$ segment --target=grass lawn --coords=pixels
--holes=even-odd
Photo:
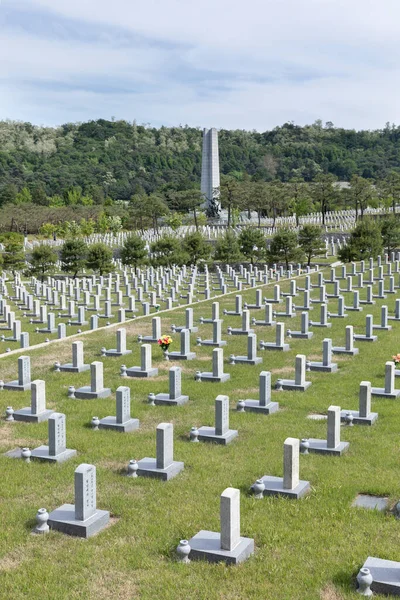
[[[47,406],[67,415],[67,446],[78,451],[77,457],[59,466],[5,458],[2,453],[21,445],[33,448],[47,442],[47,423],[36,424],[0,422],[1,475],[0,598],[7,600],[133,599],[268,599],[337,600],[356,598],[355,577],[368,555],[400,561],[400,524],[393,515],[350,507],[358,492],[389,496],[392,506],[400,499],[399,475],[400,425],[399,401],[373,399],[372,409],[380,415],[374,427],[342,427],[342,439],[350,442],[349,453],[340,458],[320,455],[300,456],[300,478],[311,482],[312,492],[300,502],[274,498],[254,499],[248,489],[263,474],[283,476],[283,441],[288,437],[326,438],[326,421],[307,420],[309,413],[325,413],[330,404],[358,410],[359,381],[370,380],[374,386],[384,386],[384,363],[400,350],[400,323],[392,322],[392,332],[378,331],[378,343],[357,343],[361,353],[353,358],[334,356],[340,367],[336,374],[306,373],[313,386],[304,393],[274,391],[272,400],[280,402],[281,411],[268,417],[234,410],[239,399],[258,398],[258,378],[260,370],[271,370],[273,385],[278,377],[293,377],[296,353],[306,354],[308,359],[321,360],[323,338],[332,337],[334,345],[344,345],[344,327],[353,323],[356,333],[364,333],[366,314],[373,313],[378,324],[381,304],[386,303],[393,315],[395,294],[343,319],[332,319],[332,329],[314,328],[314,337],[308,341],[291,339],[288,353],[259,351],[264,360],[260,366],[228,365],[229,354],[246,354],[247,337],[226,335],[227,326],[240,327],[241,317],[225,316],[223,324],[225,368],[232,378],[224,384],[199,383],[194,380],[196,370],[211,370],[211,348],[194,346],[198,334],[204,339],[212,337],[212,325],[199,325],[199,333],[192,334],[192,348],[197,354],[195,361],[174,363],[163,360],[160,349],[153,345],[153,362],[159,369],[159,376],[148,380],[120,378],[119,367],[141,364],[137,333],[151,334],[151,318],[126,324],[128,344],[133,354],[119,358],[100,358],[100,347],[115,347],[115,331],[98,331],[84,337],[85,362],[104,361],[104,384],[112,389],[112,398],[97,401],[67,399],[68,385],[87,385],[91,374],[54,373],[52,366],[56,359],[66,363],[71,357],[71,339],[29,352],[32,362],[32,378],[47,380]],[[219,531],[219,496],[229,486],[241,489],[241,534],[255,539],[256,553],[237,568],[198,562],[185,565],[176,562],[175,549],[180,539],[188,539],[202,529]],[[43,506],[50,510],[73,501],[74,469],[84,461],[97,467],[97,507],[111,511],[112,525],[88,541],[52,532],[44,537],[31,535],[36,510]],[[155,428],[160,421],[174,423],[175,459],[185,463],[185,471],[169,482],[124,476],[129,459],[155,455]],[[188,441],[191,426],[214,425],[214,400],[219,393],[230,396],[230,427],[239,431],[239,437],[227,447]],[[132,415],[140,419],[141,429],[128,435],[90,429],[91,416],[115,415],[115,390],[120,384],[131,387]],[[175,365],[182,367],[182,389],[191,399],[184,407],[152,407],[147,404],[147,393],[168,391],[168,368]],[[0,413],[10,404],[15,410],[30,404],[30,393],[0,392]],[[17,356],[0,358],[0,380],[16,379]],[[169,333],[171,323],[184,324],[184,309],[162,314],[163,333]],[[275,328],[255,327],[259,340],[275,341]],[[211,301],[194,307],[195,319],[211,315]],[[290,329],[300,330],[300,312],[295,319],[283,319]],[[221,309],[234,307],[234,294],[220,300]],[[244,301],[255,302],[254,289],[243,292]],[[318,303],[310,314],[310,320],[320,320]],[[263,310],[251,310],[252,316],[263,319]],[[179,334],[173,334],[174,349],[179,349]],[[352,294],[344,294],[347,306],[352,304]],[[331,300],[329,310],[336,312],[337,300]],[[287,292],[290,283],[282,281],[281,288]],[[293,302],[302,303],[302,293]]]

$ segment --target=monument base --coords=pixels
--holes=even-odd
[[[254,540],[249,538],[241,537],[238,544],[232,551],[221,549],[221,537],[219,532],[202,530],[189,540],[189,544],[191,548],[189,558],[193,560],[205,560],[209,562],[224,562],[228,565],[237,564],[247,559],[250,555],[254,553]]]
[[[8,383],[5,383],[3,389],[9,391],[22,391],[22,392],[26,391],[31,390],[31,382],[24,384],[20,385],[17,379],[16,381],[12,381]]]
[[[341,442],[334,448],[328,448],[327,444],[327,440],[323,440],[310,438],[308,441],[309,443],[309,453],[331,454],[336,456],[340,456],[348,450],[349,446],[349,442]]]
[[[111,395],[111,388],[104,388],[97,392],[92,392],[90,386],[85,386],[78,388],[75,392],[75,397],[78,399],[95,399],[106,398]]]
[[[84,364],[79,366],[75,366],[74,367],[72,363],[65,363],[67,364],[60,365],[59,370],[63,372],[67,372],[80,373],[86,371],[90,369],[90,364]]]
[[[326,372],[329,373],[337,372],[338,368],[338,364],[332,363],[329,365],[325,365],[321,362],[310,362],[308,366],[309,370],[312,371]]]
[[[275,343],[269,343],[261,342],[260,344],[260,348],[264,350],[268,350],[285,351],[283,352],[289,351],[290,347],[289,348],[289,344],[278,345]]]
[[[138,466],[137,475],[139,476],[150,477],[160,479],[166,481],[170,480],[181,472],[184,468],[184,463],[182,462],[174,461],[164,469],[157,468],[157,462],[155,458],[146,457],[138,461]]]
[[[230,360],[230,364],[246,364],[251,365],[253,366],[261,363],[263,359],[260,357],[255,357],[254,359],[250,359],[246,356],[235,356],[231,359]]]
[[[84,521],[75,520],[75,505],[71,504],[65,504],[50,513],[48,523],[50,529],[62,532],[68,535],[76,536],[84,538],[88,538],[94,535],[104,528],[108,524],[110,515],[108,511],[98,510],[90,517]]]
[[[352,421],[354,425],[364,425],[371,426],[375,423],[378,418],[378,413],[371,412],[367,417],[361,417],[359,411],[347,410],[341,410],[341,422],[347,422],[346,414],[350,413],[353,417],[353,421]]]
[[[400,596],[400,562],[393,561],[372,557],[368,557],[363,566],[364,568],[368,568],[373,578],[373,582],[371,585],[371,590],[379,594],[396,596]]]
[[[400,390],[393,390],[393,392],[385,392],[385,388],[378,388],[372,387],[371,390],[371,396],[379,397],[383,397],[391,399],[395,399],[399,397],[400,395]]]
[[[290,391],[299,391],[304,392],[311,386],[312,382],[307,382],[306,380],[303,384],[298,384],[294,381],[296,380],[292,380],[281,379],[278,384],[278,380],[275,385],[275,386],[278,391],[280,389]]]
[[[276,413],[279,409],[279,402],[271,402],[265,405],[261,405],[259,401],[250,399],[245,399],[245,405],[244,410],[247,412],[253,412],[267,414],[265,415]]]
[[[349,355],[353,356],[359,354],[359,349],[357,348],[353,348],[353,350],[349,350],[345,348],[347,347],[332,347],[332,353],[337,354],[342,354]]]
[[[216,383],[228,381],[230,378],[230,374],[224,373],[219,376],[214,376],[212,372],[201,372],[200,374],[196,375],[196,379],[203,381],[215,382]]]
[[[39,423],[45,421],[47,421],[54,411],[52,410],[46,410],[40,413],[33,414],[30,407],[27,407],[14,412],[13,416],[15,421],[21,421],[26,422]]]
[[[167,360],[173,360],[171,361],[178,360],[192,360],[196,358],[196,353],[192,352],[189,352],[185,354],[182,354],[178,352],[167,352],[166,355]]]
[[[229,430],[225,433],[221,435],[217,435],[214,427],[203,426],[198,429],[199,433],[198,440],[206,442],[212,442],[223,445],[226,445],[233,441],[238,435],[238,430]]]
[[[119,351],[116,349],[109,349],[111,350],[106,350],[105,355],[107,357],[118,357],[130,354],[133,352],[131,350]]]
[[[181,395],[175,399],[171,399],[169,394],[160,393],[160,394],[155,395],[155,397],[154,401],[156,405],[172,405],[170,406],[182,405],[188,402],[189,398],[189,396],[185,395]]]
[[[146,378],[156,376],[158,375],[158,368],[152,368],[147,370],[143,370],[142,371],[140,367],[131,367],[126,370],[126,375],[129,377],[135,377]]]
[[[307,481],[300,480],[298,484],[295,488],[291,489],[285,489],[283,486],[283,477],[265,476],[260,478],[265,486],[263,493],[264,496],[283,496],[292,499],[298,499],[300,498],[310,491],[310,483]]]
[[[99,429],[111,429],[122,433],[126,433],[130,432],[139,428],[140,423],[138,419],[130,419],[123,423],[116,423],[116,416],[108,416],[102,419],[101,418],[99,425]]]
[[[77,451],[75,450],[68,449],[58,454],[53,456],[49,455],[49,446],[43,445],[39,447],[32,450],[31,457],[33,459],[37,459],[45,461],[52,462],[62,463],[77,455]]]

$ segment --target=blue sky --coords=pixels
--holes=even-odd
[[[266,131],[289,120],[302,125],[319,119],[350,128],[381,128],[388,121],[400,124],[400,66],[400,0],[249,0],[242,2],[235,0],[137,0],[0,0],[0,117],[48,125],[112,117],[156,125],[185,125]]]

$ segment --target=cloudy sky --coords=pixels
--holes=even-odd
[[[182,125],[265,130],[290,120],[303,125],[319,119],[350,128],[382,128],[387,121],[400,124],[400,0],[70,0],[0,0],[0,119],[6,118],[30,121],[36,124],[57,125],[67,122],[111,117],[155,125]]]

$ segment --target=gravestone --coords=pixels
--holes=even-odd
[[[259,496],[283,496],[292,499],[298,499],[302,497],[310,491],[310,483],[299,479],[299,457],[300,449],[299,440],[294,438],[287,438],[284,443],[284,462],[283,469],[284,473],[283,478],[274,476],[267,475],[262,477],[252,486],[252,490]]]
[[[337,354],[347,354],[353,356],[359,353],[359,349],[354,347],[354,338],[353,325],[348,325],[350,326],[346,326],[345,335],[345,347],[332,347],[332,353]]]
[[[182,329],[180,333],[180,352],[176,351],[171,352],[167,350],[165,354],[167,360],[192,360],[196,357],[195,353],[190,351],[190,331],[187,329]]]
[[[278,391],[284,390],[293,391],[299,391],[304,392],[310,387],[312,382],[306,381],[306,359],[305,355],[296,355],[295,364],[295,380],[283,379],[278,379],[275,386]]]
[[[181,386],[181,379],[182,373],[180,367],[173,367],[169,369],[169,394],[161,393],[155,395],[150,393],[149,400],[153,402],[157,405],[182,405],[188,402],[190,396],[182,395]]]
[[[86,371],[90,369],[90,364],[84,364],[83,341],[77,341],[72,343],[72,363],[67,363],[59,366],[58,369],[63,372],[71,372],[78,373]]]
[[[31,389],[31,379],[30,356],[20,356],[18,359],[18,380],[9,382],[4,384],[4,390],[11,391],[27,391]]]
[[[34,380],[31,385],[31,406],[15,411],[13,416],[15,421],[20,421],[38,423],[48,420],[54,411],[46,409],[46,385],[44,380]]]
[[[230,364],[243,364],[256,365],[262,363],[262,358],[257,356],[257,335],[253,333],[248,335],[247,342],[247,356],[235,355],[230,355]]]
[[[49,441],[48,445],[43,445],[32,450],[31,458],[51,462],[62,463],[77,455],[77,450],[66,449],[66,419],[65,414],[53,412],[48,421],[48,435]]]
[[[259,400],[248,399],[238,402],[238,411],[242,408],[241,404],[244,403],[244,410],[250,412],[254,412],[266,414],[271,414],[279,410],[279,403],[271,401],[271,373],[267,371],[261,371],[259,378]]]
[[[341,412],[341,422],[348,422],[349,413],[352,417],[351,422],[355,425],[363,425],[372,426],[376,421],[378,417],[378,413],[371,412],[371,383],[367,381],[363,381],[360,383],[359,396],[359,410],[357,411],[343,409]]]
[[[260,348],[266,350],[289,351],[290,346],[284,342],[285,334],[285,327],[284,323],[279,323],[279,321],[276,325],[276,339],[275,343],[260,341]]]
[[[106,398],[111,395],[111,388],[104,388],[103,375],[103,363],[99,361],[95,361],[90,364],[91,376],[91,385],[78,388],[75,392],[75,397],[79,399],[91,399]]]
[[[109,429],[123,433],[126,433],[138,429],[140,424],[138,419],[131,418],[131,407],[130,388],[126,386],[119,386],[116,391],[116,416],[108,416],[100,420],[99,429]]]
[[[219,444],[226,445],[233,441],[233,439],[237,437],[238,433],[237,430],[233,430],[229,429],[229,396],[219,395],[215,401],[215,427],[202,426],[198,430],[199,434],[198,437],[199,441],[214,442]]]
[[[152,368],[152,348],[150,344],[142,344],[141,347],[141,366],[139,367],[137,366],[126,369],[126,368],[121,367],[121,375],[131,377],[137,377],[146,378],[156,376],[158,375],[158,368]]]
[[[400,394],[400,390],[395,390],[395,364],[391,361],[387,361],[385,364],[385,384],[384,388],[380,388],[372,387],[371,392],[372,396],[389,398],[396,399]]]
[[[312,438],[308,439],[310,453],[331,454],[331,455],[340,456],[348,450],[349,446],[349,442],[342,442],[340,439],[340,433],[341,411],[340,407],[336,406],[330,406],[328,409],[327,432],[327,440],[316,439]]]
[[[103,356],[112,357],[117,357],[130,354],[133,352],[131,350],[127,350],[126,345],[126,328],[121,328],[116,330],[117,344],[116,342],[117,348],[108,350],[104,349],[102,352]]]
[[[197,371],[195,377],[196,381],[208,381],[216,383],[224,382],[230,379],[230,374],[224,373],[223,354],[223,348],[214,348],[212,356],[212,372],[203,372]]]
[[[75,504],[65,504],[50,513],[48,523],[50,529],[56,530],[66,534],[85,538],[89,538],[103,529],[108,524],[110,515],[108,511],[98,510],[96,502],[96,466],[83,463],[75,471],[74,484],[75,482]]]
[[[311,371],[327,372],[331,373],[336,372],[338,368],[337,364],[332,362],[332,340],[329,338],[325,338],[323,341],[323,358],[322,362],[310,361],[307,362],[307,369]]]
[[[224,562],[228,565],[237,564],[247,559],[254,551],[254,540],[249,538],[241,537],[240,532],[240,490],[232,488],[228,488],[221,494],[220,511],[220,523],[221,533],[217,532],[202,530],[190,539],[189,543],[191,550],[189,556],[191,560],[205,560],[209,562]]]
[[[184,462],[173,461],[173,425],[170,423],[162,423],[157,426],[156,435],[156,459],[146,457],[138,461],[138,465],[137,476],[151,477],[167,481],[179,474],[184,468]]]

